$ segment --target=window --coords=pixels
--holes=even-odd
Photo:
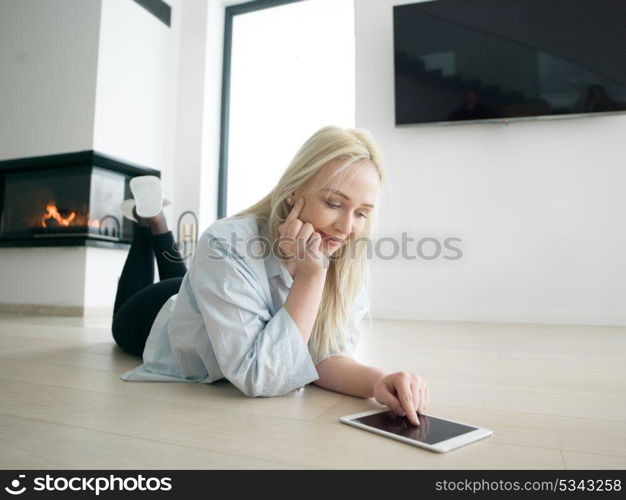
[[[320,127],[333,124],[344,127],[355,126],[355,92],[354,9],[353,0],[314,0],[269,2],[264,0],[226,8],[225,52],[218,218],[231,215],[255,203],[271,190],[303,142]]]

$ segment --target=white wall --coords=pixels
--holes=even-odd
[[[626,116],[517,122],[509,125],[476,124],[395,128],[394,119],[392,5],[412,2],[387,0],[356,0],[356,126],[368,128],[380,143],[391,182],[378,236],[399,236],[404,230],[411,238],[460,236],[463,257],[459,260],[374,261],[372,311],[375,317],[398,318],[626,325],[626,266],[622,251],[626,246],[626,197],[622,196],[626,178],[624,163],[626,155]]]
[[[100,312],[106,310],[112,310],[115,299],[119,277],[127,256],[127,250],[92,247],[88,247],[84,250],[85,256],[85,261],[83,281],[83,291],[82,304],[86,311]]]
[[[0,159],[71,152],[86,149],[92,149],[159,170],[172,169],[173,161],[178,74],[179,12],[178,0],[167,0],[172,7],[172,26],[168,27],[132,0],[3,0],[0,4],[0,100],[1,110]]]
[[[92,149],[96,87],[96,76],[101,0],[64,0],[54,1],[28,0],[3,0],[0,4],[0,146],[0,159],[45,155]],[[59,247],[55,248],[0,248],[0,304],[22,304],[61,307],[83,307],[85,295],[85,273],[87,249],[79,247]]]
[[[114,302],[119,272],[122,268],[127,254],[127,250],[84,247],[28,247],[24,248],[0,248],[0,274],[2,278],[0,286],[0,305],[21,305],[52,306],[58,308],[83,308],[87,313],[111,310]]]
[[[177,117],[179,39],[180,35],[179,0],[167,0],[172,7],[172,20],[170,28],[132,0],[3,0],[0,5],[0,159],[71,152],[90,149],[162,171],[166,197],[173,199],[176,176],[174,158],[177,118],[184,122],[186,117]],[[62,248],[0,249],[0,304],[31,304],[92,309],[112,308],[118,279],[127,251],[95,248]]]
[[[392,10],[393,0],[356,0],[357,125],[371,129],[385,154],[391,184],[379,236],[399,236],[403,230],[411,237],[461,237],[462,260],[374,262],[373,315],[381,317],[467,320],[626,324],[626,271],[620,251],[626,242],[623,215],[626,203],[620,192],[626,178],[623,168],[625,116],[513,123],[509,125],[466,125],[395,128],[394,124]],[[200,230],[215,221],[216,213],[223,23],[223,5],[234,2],[171,1],[173,15],[171,31],[133,2],[121,0],[5,0],[0,3],[0,106],[0,159],[94,148],[108,154],[162,169],[167,196],[175,201],[168,217],[172,226],[178,213],[190,208],[200,214]],[[40,291],[22,297],[13,284],[34,283],[48,264],[12,281],[10,270],[17,249],[2,249],[3,276],[0,302],[38,303]],[[104,300],[92,285],[102,278],[86,262],[83,267],[84,285],[71,285],[72,270],[63,274],[67,288],[78,293],[76,301],[95,306]],[[121,267],[110,261],[104,270],[116,280]],[[30,249],[27,254],[37,260],[40,249]],[[179,41],[182,23],[191,27]],[[67,266],[81,262],[67,254]],[[207,30],[207,45],[197,48]],[[49,252],[44,255],[58,263],[59,257]]]
[[[207,11],[208,15],[207,22],[206,52],[204,82],[202,145],[200,169],[197,180],[200,189],[199,210],[199,229],[200,233],[217,219],[217,202],[218,194],[220,142],[222,77],[223,61],[225,8],[232,5],[244,3],[251,0],[242,1],[236,0],[210,0],[208,4]]]
[[[178,1],[169,0],[172,10],[171,27],[167,26],[134,1],[122,0],[102,0],[102,9],[98,59],[94,139],[93,148],[100,152],[162,171],[166,196],[173,197],[174,146],[176,134],[176,108],[178,73],[178,56],[180,29]]]
[[[164,212],[176,239],[177,235],[176,223],[180,214],[187,210],[199,211],[200,144],[202,103],[203,61],[206,48],[206,0],[168,0],[171,10],[171,27],[167,26],[135,2],[126,0],[103,0],[102,21],[100,32],[100,48],[98,56],[98,81],[94,149],[133,162],[160,170],[165,197],[173,202]]]
[[[53,154],[90,149],[93,141],[97,59],[101,0],[1,0],[0,8],[0,159]]]
[[[85,247],[28,247],[26,248],[1,248],[0,271],[2,278],[0,289],[0,304],[28,304],[58,306],[83,306],[85,287],[84,273],[87,252]]]
[[[217,207],[220,143],[222,76],[225,8],[231,5],[246,3],[253,0],[186,0],[181,6],[181,23],[179,99],[176,151],[176,184],[173,222],[184,210],[193,210],[199,218],[199,234],[217,219]]]
[[[208,6],[207,0],[185,0],[180,6],[180,34],[179,63],[177,79],[177,97],[175,143],[174,175],[168,178],[173,182],[174,194],[174,207],[171,223],[173,228],[179,217],[184,211],[191,210],[198,215],[200,209],[203,141],[203,124],[205,71]]]

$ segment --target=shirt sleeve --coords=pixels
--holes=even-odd
[[[212,258],[205,248],[196,255],[190,270],[190,284],[204,322],[221,371],[226,378],[249,397],[284,395],[319,378],[307,347],[294,320],[283,306],[272,317],[262,287],[246,262],[226,244],[209,236],[210,246],[221,254],[219,259]]]
[[[315,364],[317,365],[324,360],[334,356],[343,356],[354,357],[361,335],[361,322],[368,312],[370,307],[367,293],[367,289],[363,287],[355,300],[349,319],[348,331],[346,337],[345,343],[341,343],[339,338],[337,338],[338,349],[319,359]]]

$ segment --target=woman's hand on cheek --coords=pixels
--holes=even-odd
[[[316,232],[312,224],[306,223],[299,219],[300,214],[304,206],[304,198],[300,198],[291,210],[284,223],[280,224],[278,228],[279,232],[279,248],[281,253],[296,264],[296,274],[311,275],[320,275],[325,273],[328,267],[328,260],[322,251],[322,238],[320,233]]]
[[[373,391],[376,401],[386,406],[398,416],[407,416],[408,420],[414,425],[419,425],[418,413],[423,413],[428,405],[429,399],[429,394],[428,383],[422,378],[412,373],[403,371],[386,375],[380,378],[374,385]]]

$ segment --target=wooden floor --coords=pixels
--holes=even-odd
[[[244,469],[303,468],[361,469],[626,469],[626,327],[555,326],[509,324],[376,321],[370,330],[366,324],[358,355],[360,360],[390,371],[411,370],[430,381],[431,403],[428,413],[494,429],[492,437],[445,454],[437,454],[341,424],[338,419],[343,415],[378,407],[374,401],[345,396],[312,386],[283,397],[248,399],[226,381],[210,385],[194,384],[121,382],[119,375],[139,363],[117,349],[111,339],[108,320],[48,317],[20,317],[0,316],[0,467],[4,469],[109,469],[197,468]]]

